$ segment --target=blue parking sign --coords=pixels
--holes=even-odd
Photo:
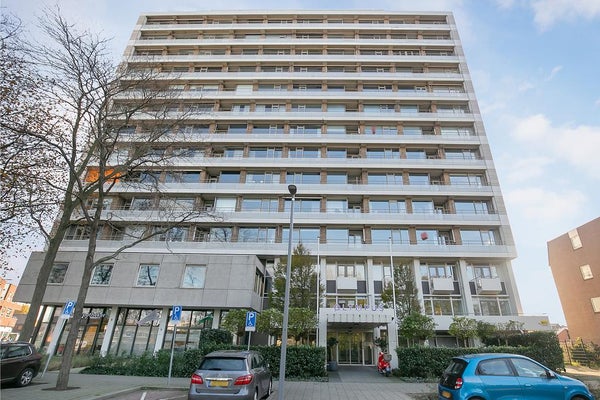
[[[74,310],[75,302],[70,300],[65,303],[65,304],[62,311],[61,318],[70,318],[72,315]]]
[[[248,311],[246,315],[246,318],[245,331],[250,331],[252,332],[256,330],[256,321],[257,313],[253,311]]]
[[[177,324],[181,321],[182,306],[176,305],[177,306],[173,306],[172,311],[171,317],[171,321],[173,324]]]

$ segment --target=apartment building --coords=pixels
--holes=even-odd
[[[495,323],[519,320],[527,330],[547,327],[547,317],[523,316],[511,263],[516,251],[498,180],[454,18],[450,13],[323,11],[232,11],[200,13],[150,14],[140,16],[123,57],[129,68],[141,71],[151,65],[174,98],[167,111],[186,118],[171,133],[179,141],[156,151],[182,154],[169,168],[153,172],[177,205],[218,213],[220,219],[201,219],[128,250],[111,263],[97,268],[92,278],[80,351],[137,352],[170,346],[173,330],[168,320],[169,308],[176,303],[184,307],[183,322],[177,327],[176,344],[185,348],[197,345],[201,329],[220,325],[221,316],[233,307],[262,311],[266,288],[274,267],[287,253],[291,201],[287,185],[296,185],[293,242],[309,248],[325,292],[319,314],[318,345],[325,346],[328,337],[338,337],[337,356],[339,364],[374,364],[376,353],[375,339],[385,334],[395,347],[397,324],[392,310],[381,305],[381,291],[391,279],[391,264],[409,266],[413,271],[423,312],[435,318],[438,333],[430,342],[437,345],[456,345],[446,332],[454,316],[467,316]],[[87,239],[75,225],[63,244],[44,301],[46,306],[35,338],[43,344],[66,299],[75,297]],[[153,194],[114,187],[104,207],[113,217],[120,214],[124,232],[152,228],[152,210],[159,206]],[[43,253],[34,253],[21,282],[21,300],[30,298]],[[100,237],[99,254],[115,248],[122,237],[112,233]],[[126,130],[131,140],[144,133],[144,124],[133,122]]]
[[[0,277],[0,340],[15,340],[18,334],[14,330],[17,323],[17,319],[15,314],[21,310],[23,304],[13,301],[13,299],[17,286],[8,282],[5,278]]]
[[[580,338],[587,343],[592,342],[596,344],[600,343],[600,217],[591,221],[568,232],[552,240],[547,243],[549,264],[553,275],[567,323],[569,336],[573,340]]]

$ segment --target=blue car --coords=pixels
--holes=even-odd
[[[527,357],[514,354],[471,354],[453,358],[444,372],[438,385],[438,400],[512,400],[516,399],[541,400],[596,400],[585,384],[575,379],[560,375],[531,359]]]

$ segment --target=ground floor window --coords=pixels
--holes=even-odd
[[[173,341],[173,336],[176,326],[169,322],[164,339],[163,348],[167,349],[171,349],[171,344],[174,342],[174,348],[182,350],[193,349],[199,348],[203,329],[209,329],[212,327],[213,311],[195,310],[183,310],[181,314],[181,319],[176,328],[175,340]]]
[[[117,319],[110,343],[109,353],[113,354],[122,355],[141,354],[147,351],[154,351],[155,346],[159,329],[159,319],[155,319],[139,324],[137,322],[156,312],[152,309],[138,309],[120,308],[118,312]]]
[[[465,315],[462,298],[458,296],[424,296],[424,307],[426,315]]]
[[[101,348],[110,312],[110,309],[101,307],[97,308],[84,307],[82,315],[82,320],[79,327],[79,332],[76,341],[75,354],[98,354]],[[34,332],[34,345],[43,352],[49,346],[55,327],[62,312],[62,307],[58,306],[43,306],[41,310],[39,319]],[[57,355],[62,355],[69,331],[70,324],[66,323],[63,331],[59,333],[60,337],[55,351]]]

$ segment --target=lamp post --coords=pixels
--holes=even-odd
[[[281,349],[280,360],[280,366],[278,388],[278,400],[283,400],[284,398],[285,370],[286,372],[286,355],[288,330],[289,308],[290,285],[291,271],[292,248],[293,226],[293,220],[295,201],[295,196],[297,192],[297,187],[294,185],[289,185],[288,190],[291,195],[290,221],[288,247],[288,251],[286,271],[285,291],[284,296],[284,303],[283,320]]]

